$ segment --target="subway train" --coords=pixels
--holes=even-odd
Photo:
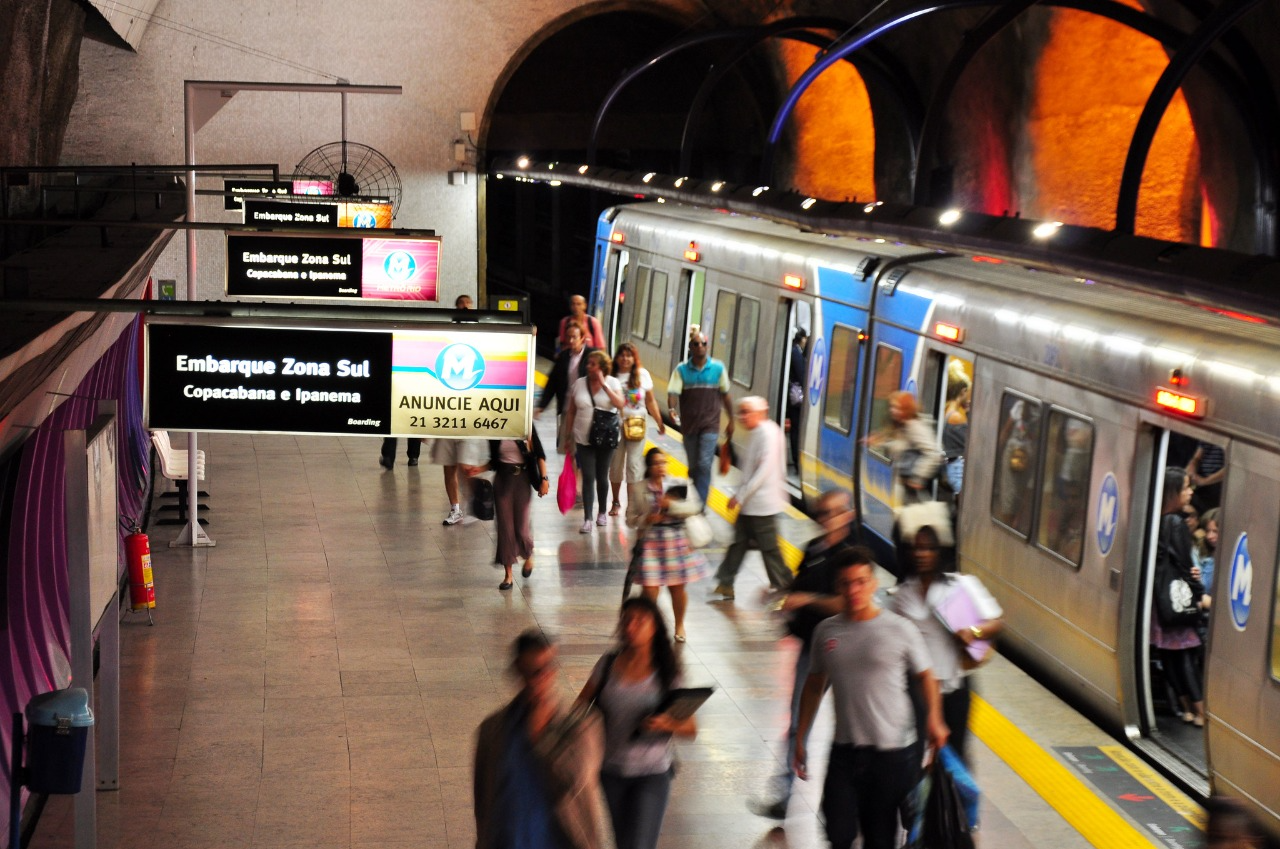
[[[1007,627],[1002,646],[1193,792],[1231,794],[1247,801],[1273,831],[1280,831],[1280,634],[1275,623],[1280,489],[1280,314],[1255,308],[1268,299],[1198,298],[1118,275],[1079,276],[1012,256],[866,235],[810,232],[796,225],[712,207],[648,201],[610,207],[598,219],[590,305],[612,345],[634,342],[663,402],[668,375],[685,354],[689,327],[697,325],[710,337],[712,355],[726,364],[734,396],[763,395],[795,444],[799,462],[787,475],[793,497],[805,503],[832,486],[852,490],[866,538],[891,563],[895,499],[890,457],[865,437],[887,426],[889,394],[909,390],[941,434],[949,401],[967,407],[968,433],[956,506],[958,568],[979,576],[1005,607]],[[1208,716],[1203,730],[1176,719],[1148,638],[1161,483],[1165,468],[1197,459],[1197,452],[1219,456],[1226,472],[1218,492],[1220,522],[1203,670]]]

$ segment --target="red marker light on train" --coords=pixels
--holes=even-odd
[[[994,264],[1003,264],[1004,260],[1000,258],[982,255],[976,255],[971,258],[974,262]]]
[[[1181,394],[1165,387],[1157,387],[1155,400],[1158,406],[1186,415],[1204,417],[1204,408],[1201,400],[1195,397]]]
[[[700,252],[696,248],[695,242],[691,241],[683,253],[684,259],[690,262],[699,262],[701,258]]]
[[[625,243],[625,238],[624,234],[620,231],[614,231],[611,233],[610,240],[614,243],[621,244]]]
[[[958,343],[963,341],[963,330],[959,327],[941,322],[936,322],[934,329],[935,335],[941,338],[949,341]]]
[[[805,289],[805,283],[804,278],[798,275],[789,274],[784,275],[783,282],[784,287],[799,291]]]

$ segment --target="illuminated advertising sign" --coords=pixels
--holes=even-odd
[[[289,196],[293,191],[293,183],[289,181],[247,180],[224,180],[224,208],[228,210],[234,210],[241,207],[242,199],[246,197],[264,198]]]
[[[292,193],[296,195],[334,195],[336,191],[334,181],[325,178],[315,177],[313,178],[296,178],[292,180]]]
[[[391,202],[365,201],[347,201],[339,204],[339,215],[338,226],[347,228],[368,229],[389,229],[392,224],[393,208]]]
[[[244,223],[249,226],[285,228],[293,227],[308,228],[334,228],[340,225],[338,204],[297,203],[277,201],[253,200],[246,198],[243,203],[244,211]]]
[[[330,324],[250,324],[249,320],[153,318],[147,325],[147,364],[145,380],[145,419],[147,428],[181,431],[279,433],[456,438],[522,438],[531,428],[533,341],[531,327],[511,325],[509,329],[462,329],[455,325],[424,326],[418,330]]]
[[[440,251],[439,237],[398,233],[377,238],[348,235],[314,236],[310,234],[227,232],[226,294],[233,297],[282,298],[374,299],[421,302],[437,300]]]

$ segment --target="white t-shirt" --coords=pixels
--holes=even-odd
[[[627,403],[621,412],[622,416],[644,416],[646,412],[646,395],[654,390],[651,376],[647,369],[641,367],[639,381],[641,386],[635,390],[629,387],[630,373],[621,373],[615,377],[619,381]]]
[[[588,377],[583,377],[576,380],[571,389],[570,400],[574,406],[575,414],[573,433],[575,444],[588,445],[594,407],[608,410],[617,413],[617,409],[603,387],[592,396],[588,389]],[[604,376],[605,385],[620,393],[621,386],[618,380],[612,376]]]

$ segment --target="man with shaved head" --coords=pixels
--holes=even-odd
[[[733,434],[733,409],[729,395],[729,380],[727,370],[722,362],[709,356],[708,336],[696,328],[689,337],[689,358],[674,369],[668,384],[669,414],[681,431],[691,478],[705,508],[710,490],[712,465],[718,440],[721,409],[727,414],[726,439]]]

